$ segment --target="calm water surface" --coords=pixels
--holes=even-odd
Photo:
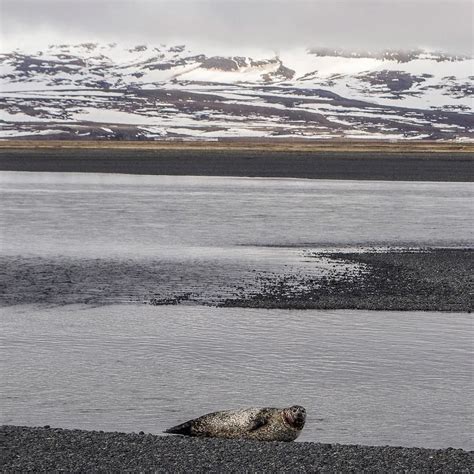
[[[383,444],[413,446],[474,448],[472,437],[472,351],[473,329],[470,314],[339,311],[304,311],[223,309],[195,306],[159,307],[119,305],[105,307],[69,306],[50,308],[19,306],[2,309],[2,423],[110,430],[160,432],[171,425],[216,409],[252,406],[303,404],[309,412],[309,418],[301,440],[344,443]]]
[[[101,174],[3,172],[0,176],[0,247],[3,254],[63,255],[92,257],[125,256],[165,257],[169,259],[186,260],[209,258],[255,260],[289,260],[288,249],[274,249],[270,252],[262,246],[331,245],[345,246],[354,244],[465,245],[472,242],[472,226],[466,223],[472,213],[473,183],[391,182],[199,177],[105,175]]]

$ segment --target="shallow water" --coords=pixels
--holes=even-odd
[[[345,181],[286,179],[109,175],[105,174],[0,172],[0,248],[2,254],[18,254],[95,257],[126,257],[165,258],[174,261],[219,259],[284,263],[295,261],[295,253],[278,246],[348,246],[356,244],[371,245],[465,245],[472,242],[472,227],[465,222],[472,213],[473,183]]]
[[[88,306],[41,307],[21,306],[2,308],[2,423],[110,430],[160,432],[167,427],[195,416],[218,409],[249,406],[302,404],[308,409],[309,419],[300,440],[336,443],[384,444],[409,446],[474,448],[472,437],[472,342],[474,334],[470,315],[421,312],[304,311],[262,310],[175,306],[118,305],[95,308]]]

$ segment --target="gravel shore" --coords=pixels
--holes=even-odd
[[[474,472],[474,453],[452,448],[440,450],[383,446],[377,447],[332,444],[236,441],[157,436],[149,434],[89,432],[89,431],[9,426],[2,426],[0,433],[3,445],[0,466],[1,472],[23,472],[27,471],[56,472],[60,471],[75,472],[244,472],[402,472],[438,472],[449,473]]]
[[[411,249],[383,251],[314,253],[315,263],[318,258],[325,257],[336,267],[338,263],[355,264],[359,267],[355,271],[345,272],[342,276],[335,271],[328,276],[317,278],[309,278],[302,276],[277,276],[269,277],[262,283],[263,291],[254,294],[226,300],[221,306],[230,307],[278,308],[287,309],[352,309],[418,311],[450,311],[471,312],[473,307],[471,278],[474,271],[474,251],[467,249]]]

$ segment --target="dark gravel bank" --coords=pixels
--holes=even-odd
[[[320,258],[328,259],[333,268],[328,276],[318,277],[301,274],[294,270],[281,273],[265,272],[243,265],[215,262],[201,263],[131,260],[22,257],[0,257],[0,305],[39,303],[56,305],[77,304],[150,303],[156,305],[188,303],[233,307],[300,309],[355,309],[388,310],[472,311],[472,276],[474,272],[474,251],[470,249],[435,249],[426,251],[413,250],[378,252],[313,254],[315,266]],[[345,270],[347,263],[356,264],[356,270]]]
[[[82,172],[118,173],[160,175],[277,177],[320,179],[447,181],[474,181],[474,157],[472,153],[451,152],[447,153],[393,152],[367,151],[343,152],[319,151],[277,151],[270,149],[247,150],[223,149],[212,150],[180,149],[161,149],[157,150],[137,149],[128,150],[118,149],[0,149],[0,170],[19,171]]]
[[[73,430],[3,426],[0,432],[3,442],[0,469],[4,472],[20,472],[31,471],[54,472],[62,471],[77,472],[250,472],[427,472],[451,473],[473,472],[474,453],[452,448],[440,450],[394,447],[376,447],[330,444],[306,443],[274,443],[169,437],[141,434],[110,433]]]
[[[246,295],[236,299],[227,299],[222,305],[229,307],[281,308],[290,309],[349,309],[394,310],[471,311],[473,306],[472,289],[472,276],[474,272],[474,252],[470,249],[435,249],[433,250],[406,250],[381,252],[313,254],[313,258],[326,257],[334,262],[358,264],[357,270],[340,275],[335,273],[326,277],[312,278],[293,276],[276,276],[266,279],[263,283],[263,291],[250,296]]]

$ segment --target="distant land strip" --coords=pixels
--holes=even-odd
[[[144,149],[159,150],[164,149],[185,150],[192,149],[201,150],[205,149],[216,150],[222,149],[280,151],[305,151],[316,152],[321,151],[344,152],[352,152],[381,151],[395,153],[409,152],[440,153],[446,153],[457,152],[474,154],[474,142],[445,142],[425,140],[401,141],[375,140],[343,140],[275,139],[258,138],[254,139],[238,139],[227,138],[210,141],[198,140],[157,140],[153,141],[143,140],[126,141],[116,140],[34,140],[27,139],[0,140],[0,149],[57,149],[69,148],[92,149]]]
[[[419,142],[401,143],[356,141],[319,142],[295,141],[219,141],[215,142],[113,141],[28,141],[17,140],[13,141],[0,141],[0,171],[123,173],[127,174],[250,177],[323,179],[409,181],[439,181],[470,182],[474,180],[474,145],[466,143],[440,142]]]

